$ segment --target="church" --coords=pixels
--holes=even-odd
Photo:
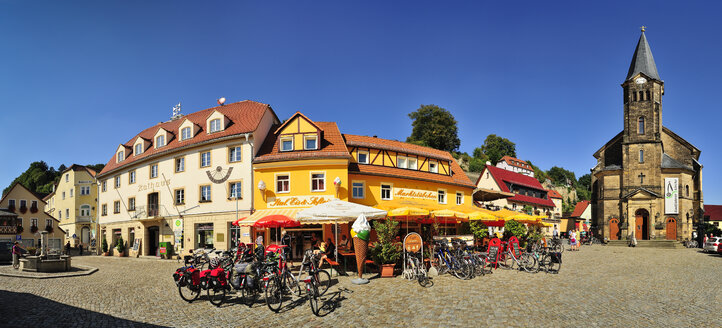
[[[637,45],[626,77],[621,86],[623,90],[623,130],[594,153],[597,163],[591,171],[592,179],[592,211],[593,223],[600,238],[611,240],[621,240],[629,238],[633,235],[639,240],[683,240],[690,238],[693,228],[703,215],[702,166],[699,162],[700,150],[662,124],[662,98],[664,94],[664,82],[660,77],[643,29]]]

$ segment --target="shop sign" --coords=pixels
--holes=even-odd
[[[394,193],[394,197],[397,198],[418,199],[436,201],[438,196],[436,191],[421,190],[417,189],[405,188],[396,188],[396,192]]]
[[[167,254],[166,247],[160,247],[160,254],[166,254],[166,252]]]
[[[665,214],[678,214],[678,199],[679,195],[678,190],[678,178],[665,178]]]
[[[170,179],[166,179],[156,182],[150,182],[138,186],[138,192],[151,190],[150,191],[156,190],[154,189],[159,188],[170,185]]]
[[[284,196],[273,198],[269,198],[267,205],[268,208],[298,207],[310,207],[322,204],[330,201],[334,198],[331,196],[310,196],[306,195],[304,196]]]
[[[198,224],[197,229],[197,231],[213,231],[213,224],[211,223],[205,223],[203,224]]]
[[[183,219],[178,218],[174,218],[176,219],[173,219],[173,225],[172,227],[174,231],[178,231],[178,230],[182,231],[183,229]]]

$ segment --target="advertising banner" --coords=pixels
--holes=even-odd
[[[678,203],[679,196],[678,189],[678,178],[665,178],[664,196],[665,198],[665,214],[679,214]]]

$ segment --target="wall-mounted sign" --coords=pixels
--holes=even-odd
[[[436,191],[423,190],[406,188],[397,188],[394,194],[394,198],[401,198],[416,199],[429,200],[436,201],[438,196]]]
[[[307,196],[282,196],[274,198],[269,198],[267,204],[267,208],[297,207],[309,207],[319,205],[331,201],[334,197],[325,195],[319,196]]]
[[[170,184],[170,179],[166,179],[156,182],[150,182],[138,186],[138,192],[150,190],[152,191],[156,189],[156,188],[160,188]]]
[[[665,178],[664,196],[665,198],[665,214],[679,214],[678,205],[678,200],[679,196],[678,189],[678,178]]]
[[[174,218],[176,219],[173,219],[173,224],[172,229],[175,231],[182,231],[183,229],[183,219],[178,218]]]
[[[213,223],[200,223],[202,224],[198,224],[196,230],[199,231],[213,231]]]

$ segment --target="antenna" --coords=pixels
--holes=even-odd
[[[171,120],[175,120],[183,116],[181,113],[181,104],[180,102],[172,108],[172,115]]]

